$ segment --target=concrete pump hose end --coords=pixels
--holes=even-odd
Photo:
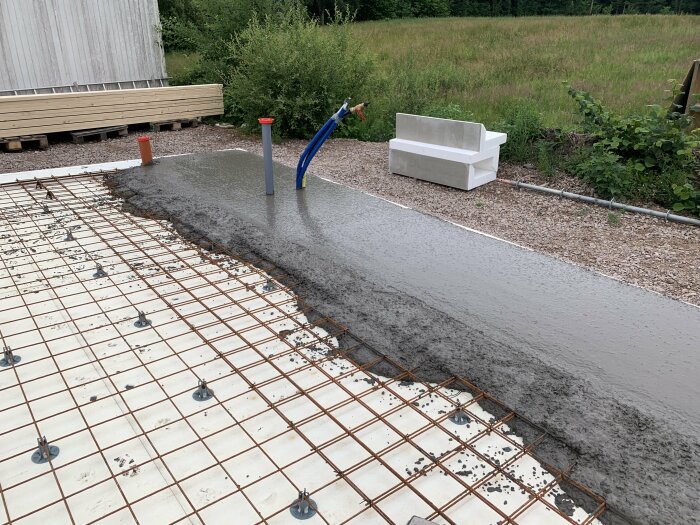
[[[369,104],[369,102],[363,102],[351,108],[350,109],[350,113],[354,115],[356,115],[360,117],[362,121],[366,121],[366,118],[363,112],[363,111]]]

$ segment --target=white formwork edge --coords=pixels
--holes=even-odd
[[[73,166],[50,168],[46,169],[17,172],[4,173],[0,174],[0,183],[8,183],[25,180],[32,180],[36,178],[55,177],[60,177],[110,171],[123,170],[141,165],[141,159],[132,159],[128,160]],[[171,155],[157,157],[154,159],[191,155],[193,153],[187,153],[183,154]],[[246,151],[238,148],[218,150],[219,151]]]
[[[474,403],[465,408],[470,423],[458,427],[446,419],[439,427],[419,434],[428,418],[443,419],[457,401],[467,405],[473,398],[469,393],[441,387],[427,394],[422,384],[391,380],[365,372],[333,354],[339,343],[323,328],[309,324],[294,295],[257,269],[220,254],[205,257],[167,223],[129,216],[98,180],[67,180],[46,182],[57,197],[47,215],[33,198],[34,189],[21,185],[0,187],[0,213],[0,234],[3,238],[0,273],[0,339],[22,359],[14,366],[0,368],[0,391],[6,401],[0,429],[4,445],[0,463],[0,520],[20,525],[54,523],[74,523],[230,523],[233,515],[239,525],[296,523],[287,510],[298,490],[309,489],[320,511],[305,523],[402,524],[415,515],[429,517],[437,524],[483,525],[504,519],[486,501],[507,515],[531,500],[525,491],[474,453],[493,459],[527,487],[547,492],[513,521],[522,525],[548,525],[572,523],[551,510],[565,501],[574,523],[583,523],[590,516],[567,498],[552,476],[528,454],[517,454],[524,442],[502,425],[503,434],[491,433],[475,440],[472,449],[454,447],[480,435],[493,416]],[[38,432],[61,450],[51,464],[37,465],[30,460]],[[203,403],[191,397],[199,378],[206,378],[215,397]],[[381,420],[373,422],[372,411],[391,414],[384,419],[413,439],[407,441]],[[291,430],[261,396],[282,407],[284,415],[298,424]],[[137,309],[146,312],[152,326],[144,329],[133,326]],[[475,484],[493,474],[471,495],[460,482]],[[101,263],[108,277],[94,278],[96,261]],[[431,458],[445,458],[442,468],[432,468]],[[455,503],[435,517],[433,512],[454,499]],[[338,424],[323,414],[319,407],[331,411]],[[386,498],[377,497],[395,485],[396,491]],[[329,462],[347,474],[339,478]],[[216,354],[225,354],[234,370]],[[323,453],[313,452],[307,439]]]
[[[60,177],[90,173],[97,173],[105,171],[122,170],[137,166],[141,164],[140,158],[139,159],[128,160],[104,163],[85,165],[53,168],[20,172],[6,173],[0,174],[0,183],[8,183],[26,180],[33,180],[34,178],[55,177]]]

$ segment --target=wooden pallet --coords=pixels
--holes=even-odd
[[[87,130],[70,133],[73,143],[78,144],[84,143],[86,138],[94,138],[98,141],[106,140],[110,134],[119,137],[124,137],[128,135],[128,127],[124,125],[122,126],[116,126],[101,128]]]
[[[26,143],[36,142],[39,149],[43,150],[47,149],[49,145],[48,140],[46,135],[28,135],[24,136],[10,137],[0,138],[0,148],[7,152],[18,152],[23,150],[23,145]]]
[[[182,119],[166,121],[156,122],[151,123],[150,126],[151,131],[158,132],[167,130],[174,131],[179,130],[183,127],[198,127],[200,123],[200,119],[196,118],[197,119]]]

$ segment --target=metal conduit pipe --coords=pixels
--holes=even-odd
[[[614,199],[610,200],[605,200],[592,197],[550,188],[512,180],[497,178],[496,181],[516,188],[525,188],[531,190],[554,195],[565,198],[597,205],[611,209],[617,209],[646,215],[695,226],[700,228],[700,220],[692,218],[674,214],[669,210],[665,212],[615,202]]]

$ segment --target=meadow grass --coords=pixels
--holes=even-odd
[[[540,111],[546,126],[569,128],[576,122],[575,107],[561,81],[568,81],[577,88],[589,91],[612,109],[623,111],[643,108],[646,104],[667,103],[668,79],[684,79],[692,60],[700,58],[700,16],[655,16],[630,16],[483,18],[414,19],[354,24],[353,32],[377,57],[378,72],[365,97],[377,101],[386,118],[394,111],[419,111],[436,104],[459,105],[477,120],[488,124],[499,120],[513,104],[531,103]]]

